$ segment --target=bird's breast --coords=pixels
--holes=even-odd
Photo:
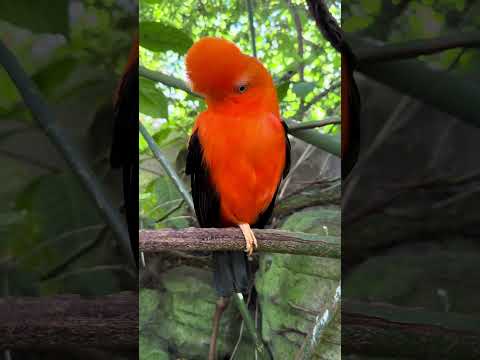
[[[198,124],[199,137],[204,151],[204,161],[209,170],[212,181],[220,197],[221,216],[225,225],[234,225],[245,222],[253,224],[262,211],[266,209],[270,203],[280,182],[285,160],[285,136],[281,122],[276,116],[270,113],[263,113],[258,115],[227,117],[217,114],[205,114]]]

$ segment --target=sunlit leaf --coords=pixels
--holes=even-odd
[[[146,115],[151,116],[155,118],[166,118],[168,115],[168,107],[167,100],[163,93],[155,87],[155,82],[144,78],[140,78],[139,100],[139,104],[140,112]]]
[[[143,47],[156,52],[163,52],[169,50],[171,50],[180,54],[185,54],[188,49],[190,48],[193,43],[192,39],[183,31],[168,24],[160,22],[140,22],[140,45]]]

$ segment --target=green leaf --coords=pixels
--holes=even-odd
[[[293,84],[292,90],[298,97],[302,98],[308,95],[311,91],[315,89],[315,84],[310,82],[300,82]]]
[[[50,94],[54,92],[61,84],[65,82],[74,69],[77,63],[73,58],[65,58],[55,61],[49,64],[35,73],[32,78],[35,82],[43,94]]]
[[[163,93],[155,87],[155,83],[151,80],[143,78],[140,78],[140,93],[139,100],[140,112],[146,115],[151,116],[155,118],[168,118],[168,107],[167,100]]]
[[[0,18],[5,21],[37,33],[58,33],[68,35],[69,31],[69,16],[68,12],[69,0],[52,0],[48,1],[48,6],[46,1],[17,0],[15,1],[0,1]]]
[[[140,22],[140,45],[149,50],[157,52],[163,52],[169,50],[171,50],[181,55],[185,54],[192,45],[193,41],[189,36],[179,29],[167,24],[159,22]]]
[[[287,93],[291,82],[287,81],[279,84],[278,84],[276,88],[278,101],[280,102],[283,100]]]

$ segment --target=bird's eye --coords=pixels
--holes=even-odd
[[[243,84],[242,86],[241,84],[238,88],[238,92],[240,93],[244,93],[247,89],[247,85]]]

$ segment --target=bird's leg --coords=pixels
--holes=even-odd
[[[216,307],[213,319],[212,332],[210,344],[208,360],[216,360],[217,358],[216,344],[219,330],[220,322],[222,316],[230,301],[230,298],[226,297],[219,297],[216,304]]]
[[[256,238],[249,224],[245,223],[244,224],[240,224],[238,225],[240,228],[243,234],[246,241],[246,251],[248,254],[248,256],[251,256],[253,252],[254,248],[258,246]]]

